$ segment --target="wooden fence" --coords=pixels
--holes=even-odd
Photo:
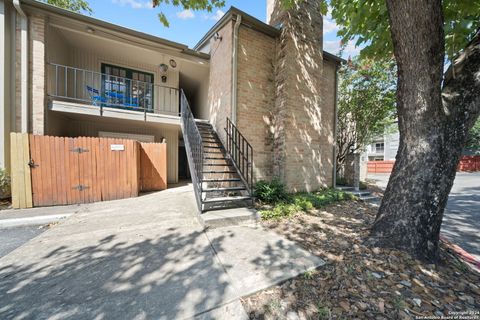
[[[460,161],[458,166],[457,171],[480,171],[480,155],[474,155],[472,156],[463,156]]]
[[[72,138],[45,136],[38,136],[14,133],[11,137],[12,141],[12,202],[14,208],[25,208],[35,206],[45,206],[75,204],[119,199],[138,196],[140,191],[162,190],[166,188],[166,144],[141,144],[134,140],[109,138],[94,138],[86,137]]]
[[[32,183],[29,164],[30,159],[29,140],[28,134],[15,133],[11,133],[10,137],[11,143],[11,176],[12,182],[11,186],[12,190],[12,206],[15,208],[29,208],[33,206],[32,191]]]
[[[367,164],[367,172],[370,173],[389,173],[392,171],[395,161],[368,161]]]
[[[480,157],[478,154],[473,156],[463,156],[458,164],[457,171],[480,171]],[[369,161],[367,164],[367,173],[389,173],[392,171],[395,161]]]
[[[167,166],[166,162],[167,146],[165,143],[161,144],[155,143],[140,143],[140,159],[141,177],[140,190],[144,192],[151,191],[163,190],[167,188]]]

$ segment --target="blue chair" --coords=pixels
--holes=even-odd
[[[137,98],[133,98],[131,99],[128,97],[125,98],[125,95],[122,93],[115,92],[111,91],[107,91],[106,94],[109,98],[113,99],[118,100],[121,102],[120,104],[125,107],[136,108],[138,108],[138,100]]]
[[[103,103],[107,102],[107,99],[104,97],[100,95],[99,90],[87,85],[86,88],[91,100],[93,105],[98,107],[98,103]]]

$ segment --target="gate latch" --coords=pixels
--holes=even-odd
[[[71,149],[72,152],[75,152],[80,154],[86,152],[90,151],[89,150],[84,148],[78,147],[76,148]]]
[[[74,187],[73,188],[73,189],[77,189],[78,191],[82,191],[90,187],[86,186],[87,185],[80,185],[82,184],[78,185]]]
[[[36,165],[33,159],[30,159],[28,163],[28,166],[31,168],[35,168],[39,166],[37,163]]]

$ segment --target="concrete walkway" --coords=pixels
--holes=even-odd
[[[226,227],[204,231],[195,216],[195,207],[191,186],[186,186],[136,198],[86,205],[74,215],[4,257],[0,261],[0,319],[189,319],[194,317],[201,319],[248,319],[239,301],[241,297],[266,288],[309,269],[323,265],[323,261],[303,250],[292,242],[276,234],[256,226]]]

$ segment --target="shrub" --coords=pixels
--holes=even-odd
[[[294,201],[295,205],[299,206],[303,211],[307,211],[313,209],[314,207],[314,206],[308,194],[302,195],[299,194],[294,196]]]
[[[302,209],[298,206],[294,204],[288,203],[279,203],[272,208],[273,209],[266,210],[262,210],[259,212],[261,216],[264,220],[278,219],[291,216],[297,212],[301,211]]]
[[[3,199],[10,197],[11,193],[11,181],[9,176],[5,170],[6,169],[0,168],[0,198]]]
[[[279,202],[284,202],[288,200],[288,195],[285,189],[285,186],[279,179],[275,178],[270,182],[266,181],[260,181],[256,183],[255,187],[254,196],[259,200],[265,203],[272,204]]]
[[[359,189],[361,190],[365,190],[369,187],[368,186],[365,182],[361,181],[360,181],[359,185]]]
[[[314,208],[318,209],[335,202],[355,199],[355,197],[349,193],[334,189],[327,189],[312,193],[298,193],[290,195],[285,194],[286,200],[280,201],[274,204],[273,203],[273,208],[259,211],[263,220],[278,219],[291,216],[296,213],[301,211],[306,212]]]

